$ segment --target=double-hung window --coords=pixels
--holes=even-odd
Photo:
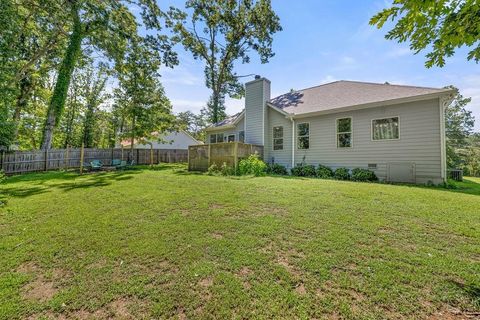
[[[273,150],[283,150],[283,126],[275,126],[277,127],[273,127]]]
[[[222,133],[218,133],[220,134],[211,134],[210,137],[210,143],[220,143],[224,141],[224,134]]]
[[[297,145],[298,149],[309,149],[309,123],[299,123],[297,126]]]
[[[336,120],[336,132],[337,148],[348,148],[352,147],[352,118],[342,118]]]
[[[372,140],[394,140],[399,139],[399,117],[389,117],[391,118],[376,119],[372,120]]]

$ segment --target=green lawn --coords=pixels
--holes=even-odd
[[[57,172],[10,177],[1,187],[1,197],[6,203],[0,209],[0,319],[25,318],[153,318],[206,319],[255,318],[407,319],[430,318],[466,319],[478,317],[480,310],[480,179],[470,179],[453,189],[430,188],[277,177],[247,178],[227,178],[188,173],[181,166],[160,166],[153,170],[143,169],[118,173],[78,174]]]

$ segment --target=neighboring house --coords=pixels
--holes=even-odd
[[[134,148],[143,149],[150,149],[152,144],[153,149],[177,149],[188,150],[188,146],[193,145],[203,144],[204,143],[195,139],[189,134],[185,130],[180,130],[177,132],[172,132],[166,133],[162,135],[154,134],[157,138],[150,139],[145,143],[139,143],[136,139],[135,141]],[[129,148],[132,142],[128,139],[125,139],[116,146],[121,148],[122,144],[124,148]]]
[[[338,81],[297,91],[293,91],[272,99],[270,95],[270,81],[264,78],[258,78],[246,84],[245,109],[240,113],[212,126],[207,129],[207,143],[239,141],[264,146],[264,161],[282,164],[290,169],[300,163],[317,165],[322,164],[334,169],[340,167],[354,168],[358,167],[373,170],[380,179],[394,182],[441,183],[446,178],[446,164],[444,110],[451,100],[453,90],[400,85],[380,84],[351,81]]]

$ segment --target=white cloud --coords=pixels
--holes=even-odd
[[[467,105],[467,110],[471,110],[476,119],[475,128],[476,131],[480,132],[480,75],[471,75],[473,76],[468,76],[464,78],[464,84],[460,86],[460,93],[465,97],[472,97],[471,103]]]
[[[354,64],[356,61],[353,57],[349,56],[344,56],[341,58],[341,62],[344,64]]]
[[[176,113],[186,111],[191,111],[195,113],[199,113],[202,108],[206,105],[206,101],[191,100],[179,99],[171,99],[171,103],[173,107],[173,111]]]
[[[386,56],[390,58],[397,58],[411,54],[413,55],[413,53],[409,48],[405,47],[397,47],[392,50],[388,52],[387,52]]]
[[[178,66],[173,69],[169,68],[165,69],[162,73],[162,82],[165,83],[177,84],[193,86],[199,85],[203,85],[203,78],[200,77],[191,72],[183,66]]]

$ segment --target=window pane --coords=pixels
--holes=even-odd
[[[373,139],[374,140],[397,139],[399,139],[399,121],[398,117],[393,117],[395,118],[390,118],[374,120],[372,121]]]
[[[216,134],[211,134],[210,137],[210,143],[216,143]]]
[[[235,135],[229,135],[228,138],[228,142],[234,142],[235,140]]]
[[[217,143],[224,142],[224,135],[222,132],[221,134],[217,134]]]
[[[237,139],[241,142],[244,142],[245,137],[245,133],[244,131],[240,131],[239,134],[239,138]]]
[[[309,149],[309,137],[299,137],[298,140],[298,148],[301,149]]]
[[[277,126],[279,127],[273,127],[273,137],[276,138],[283,138],[283,127],[281,126]]]
[[[309,135],[309,124],[307,123],[300,123],[302,124],[298,124],[298,136],[305,136]]]
[[[339,148],[351,147],[352,134],[350,133],[343,133],[341,134],[337,134],[337,144]]]
[[[273,149],[276,150],[283,150],[283,138],[279,138],[281,139],[274,139],[274,144]]]
[[[345,118],[343,119],[338,119],[337,122],[337,133],[350,132],[351,132],[351,118]]]

